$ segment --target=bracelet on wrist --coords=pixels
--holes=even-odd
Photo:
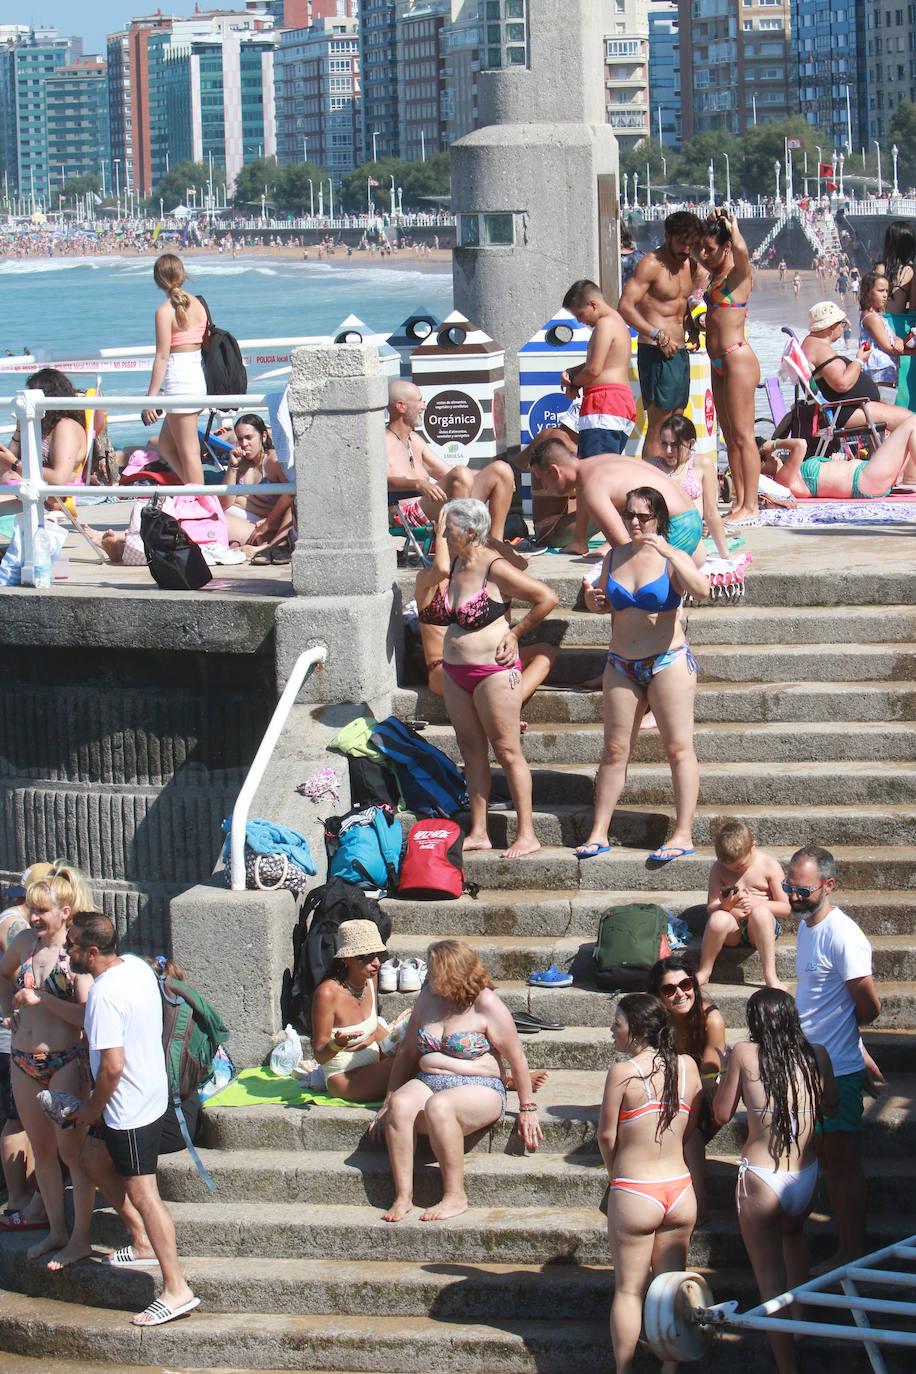
[[[518,1110],[521,1112],[530,1112],[538,1110],[537,1104],[532,1102],[533,1103],[520,1104]]]
[[[661,331],[660,327],[656,327],[652,332],[650,337],[654,340],[658,339],[662,331]]]

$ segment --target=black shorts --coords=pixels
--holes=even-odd
[[[166,1113],[160,1119],[139,1128],[121,1130],[111,1127],[103,1120],[98,1123],[100,1129],[97,1133],[104,1143],[112,1159],[118,1177],[127,1178],[156,1174],[159,1152]]]
[[[11,1057],[9,1053],[0,1053],[0,1115],[8,1122],[18,1121],[18,1114],[11,1087],[10,1061]]]

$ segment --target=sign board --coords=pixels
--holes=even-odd
[[[481,408],[473,398],[465,392],[457,389],[449,389],[434,394],[427,403],[423,419],[424,426],[432,442],[443,447],[451,442],[466,445],[472,443],[480,433],[482,422]]]

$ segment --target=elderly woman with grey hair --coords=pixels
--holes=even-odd
[[[486,548],[491,521],[485,504],[469,497],[448,502],[441,514],[451,563],[447,583],[438,583],[418,616],[423,623],[447,626],[443,647],[443,681],[445,702],[464,761],[470,804],[471,828],[464,849],[491,849],[487,828],[487,808],[490,786],[489,745],[503,768],[518,818],[517,838],[502,856],[518,857],[535,852],[540,847],[533,828],[531,774],[521,748],[520,715],[522,687],[518,639],[547,617],[558,602],[554,591],[511,565],[507,558]],[[512,599],[528,602],[532,609],[513,627],[509,618]]]

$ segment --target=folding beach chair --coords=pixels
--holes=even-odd
[[[391,492],[389,510],[389,533],[395,537],[404,536],[404,543],[398,555],[406,562],[413,558],[419,561],[421,567],[429,567],[432,561],[429,554],[436,530],[428,520],[415,495]]]
[[[779,366],[779,377],[794,386],[795,403],[777,426],[777,437],[799,437],[805,439],[811,457],[824,458],[839,451],[848,459],[856,459],[870,454],[881,444],[886,428],[885,423],[874,421],[869,408],[870,398],[851,395],[838,402],[826,400],[818,393],[810,364],[794,331],[787,325],[781,329],[789,338]],[[835,421],[840,409],[848,404],[862,409],[866,422],[863,426],[839,427]]]

